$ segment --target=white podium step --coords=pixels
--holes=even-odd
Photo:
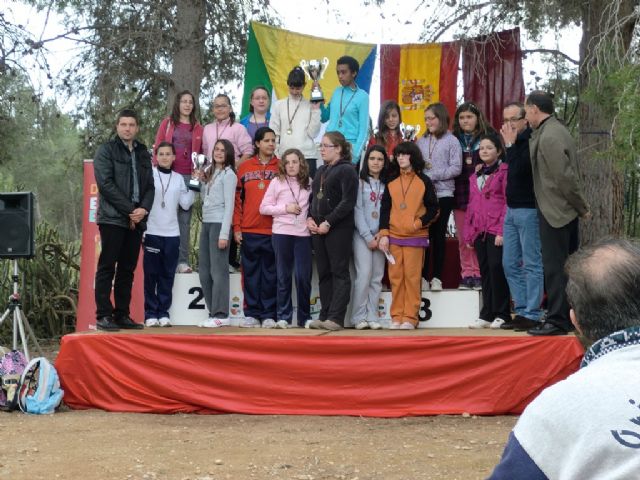
[[[419,328],[465,328],[478,317],[480,306],[480,296],[478,291],[468,290],[445,290],[436,292],[427,291],[422,294],[423,301],[421,306]],[[201,320],[205,320],[208,315],[197,272],[190,274],[176,274],[173,292],[173,302],[170,312],[172,323],[176,325],[197,325]],[[240,274],[230,274],[230,315],[232,325],[238,325],[239,321],[243,316],[242,308],[243,300]],[[391,292],[382,292],[379,302],[378,315],[381,323],[387,327],[390,322]],[[320,302],[315,275],[312,283],[311,306],[312,318],[317,318],[320,310]],[[294,310],[296,296],[293,293]],[[347,320],[350,316],[350,308],[347,313]]]

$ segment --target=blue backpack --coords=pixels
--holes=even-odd
[[[39,357],[31,360],[26,367],[21,378],[18,404],[21,410],[26,413],[39,414],[46,414],[53,413],[62,401],[64,392],[61,388],[58,373],[52,364],[45,357]]]

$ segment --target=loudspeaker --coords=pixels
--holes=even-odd
[[[32,258],[35,254],[34,202],[34,196],[32,192],[16,192],[12,193],[0,193],[0,258]]]

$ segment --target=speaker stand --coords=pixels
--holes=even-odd
[[[13,273],[12,277],[13,283],[13,292],[9,298],[9,303],[5,311],[0,319],[0,326],[12,312],[13,316],[12,332],[13,336],[13,350],[18,350],[18,335],[19,335],[23,352],[28,362],[30,358],[27,339],[31,338],[40,356],[43,356],[43,353],[35,335],[28,321],[21,308],[20,295],[18,288],[18,282],[19,278],[18,271],[18,262],[14,258]]]

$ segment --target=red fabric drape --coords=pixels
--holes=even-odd
[[[206,335],[133,333],[68,335],[63,338],[56,364],[65,393],[64,403],[76,409],[98,408],[110,411],[160,413],[192,412],[197,413],[293,414],[308,415],[357,415],[383,417],[469,413],[486,415],[518,413],[544,388],[566,377],[577,369],[584,350],[575,337],[477,336],[440,336],[407,334],[392,336],[235,335],[230,332]]]
[[[465,101],[473,101],[485,115],[491,125],[499,131],[502,124],[502,111],[505,104],[514,101],[523,101],[525,96],[522,68],[522,53],[520,47],[520,32],[517,28],[477,38],[466,43],[463,48],[462,66]]]

